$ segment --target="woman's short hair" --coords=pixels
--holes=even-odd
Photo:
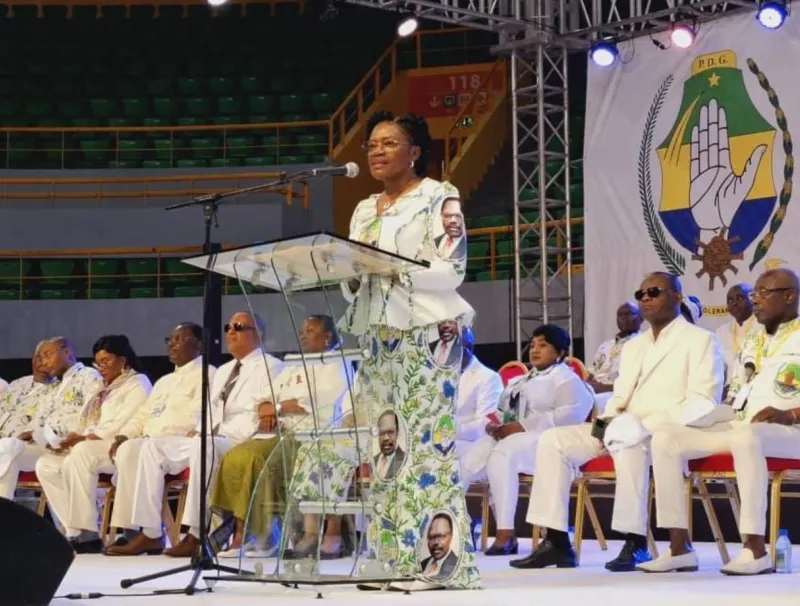
[[[307,319],[308,320],[316,321],[320,323],[323,331],[331,334],[331,342],[329,347],[333,349],[339,347],[341,343],[335,321],[331,316],[322,314],[309,315]]]
[[[125,358],[128,366],[135,371],[140,373],[144,373],[144,368],[131,345],[128,338],[124,335],[106,335],[99,338],[94,344],[92,349],[93,357],[100,351],[105,351],[113,355]]]
[[[571,340],[569,333],[565,329],[553,324],[542,324],[533,331],[533,338],[541,337],[557,351],[561,354],[562,358],[567,355],[569,351]]]
[[[418,177],[426,176],[431,152],[431,137],[428,124],[424,117],[410,113],[400,116],[395,116],[392,112],[380,111],[371,117],[367,124],[366,133],[366,140],[368,140],[377,124],[387,122],[394,122],[408,136],[412,144],[420,149],[420,156],[414,165],[414,171]]]

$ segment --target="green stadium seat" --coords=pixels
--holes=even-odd
[[[207,167],[207,161],[204,159],[194,158],[196,159],[179,159],[176,164],[178,168],[189,169],[196,169],[203,168]]]
[[[506,280],[510,279],[510,272],[506,270],[496,270],[494,279],[490,271],[478,273],[476,277],[476,281],[481,282],[485,281],[500,280]]]
[[[220,113],[224,115],[234,115],[240,113],[242,103],[238,97],[221,97],[217,99],[217,108]]]
[[[307,157],[308,163],[313,164],[318,164],[327,163],[328,156],[316,154],[318,155],[312,155]]]
[[[191,145],[195,158],[201,158],[210,159],[218,156],[222,146],[221,141],[217,139],[207,138],[193,138],[191,141]]]
[[[244,158],[252,155],[254,144],[254,139],[251,137],[229,137],[227,140],[227,156],[234,158]]]
[[[169,160],[146,160],[142,162],[142,167],[146,169],[161,169],[170,168],[173,166]]]
[[[170,126],[170,121],[165,118],[155,118],[151,117],[149,118],[144,118],[143,123],[144,126],[158,128]],[[170,136],[170,132],[165,130],[161,131],[146,131],[145,136],[152,138],[162,138]]]
[[[172,258],[163,260],[164,270],[164,278],[168,278],[172,282],[179,282],[184,283],[202,275],[197,269],[183,262],[179,259]]]
[[[125,115],[129,117],[139,118],[139,119],[143,118],[149,114],[149,104],[147,99],[139,98],[127,98],[123,100],[123,106]]]
[[[186,99],[186,112],[191,116],[200,117],[204,117],[209,115],[211,111],[211,103],[209,99],[200,97],[192,97]]]
[[[478,242],[476,243],[469,243],[467,248],[468,252],[467,256],[469,260],[485,257],[488,257],[490,252],[490,244],[487,242]]]
[[[70,289],[44,289],[40,291],[40,298],[44,300],[69,300],[75,298],[75,291]]]
[[[20,298],[19,292],[14,290],[0,290],[0,301],[9,301],[21,299]]]
[[[89,272],[92,286],[100,284],[106,284],[111,281],[112,277],[118,275],[119,271],[119,259],[104,259],[91,259],[89,265]]]
[[[172,80],[168,78],[153,78],[155,79],[148,80],[145,89],[148,95],[155,97],[162,97],[169,96],[172,91]]]
[[[114,128],[123,129],[133,127],[137,125],[136,121],[130,118],[109,118],[108,122],[108,126]]]
[[[485,228],[490,227],[495,227],[506,226],[512,223],[513,219],[511,217],[504,215],[496,215],[492,216],[487,216],[476,218],[475,227]]]
[[[95,128],[99,127],[101,124],[100,120],[92,118],[74,118],[71,122],[73,127],[78,128],[87,128],[85,129]],[[86,138],[93,136],[91,133],[80,133],[80,136]]]
[[[310,96],[312,109],[320,113],[332,112],[337,108],[338,104],[337,99],[331,93],[315,93]]]
[[[271,96],[257,95],[249,97],[248,102],[248,106],[251,116],[257,114],[268,114],[274,105],[275,98]]]
[[[202,286],[176,286],[173,291],[175,297],[202,297],[204,289]]]
[[[204,119],[197,117],[180,117],[177,122],[179,127],[196,126],[200,126],[206,123]]]
[[[141,163],[135,160],[122,160],[118,161],[111,161],[107,164],[109,169],[135,169],[140,167]]]
[[[256,76],[243,76],[240,82],[240,87],[243,93],[247,93],[250,94],[255,93],[261,90],[263,86],[262,82],[260,78]]]
[[[301,67],[300,70],[303,70],[303,77],[300,84],[303,91],[313,93],[325,89],[326,74],[319,72],[309,72]]]
[[[118,299],[120,296],[120,288],[92,288],[87,291],[88,299]]]
[[[60,101],[58,109],[60,116],[68,119],[79,118],[85,113],[85,105],[82,101],[76,100],[70,100],[68,101]]]
[[[128,275],[128,281],[135,283],[150,282],[155,282],[158,271],[158,260],[154,258],[143,258],[139,259],[127,259],[125,262],[125,270]]]
[[[141,82],[133,80],[118,80],[114,89],[116,97],[122,99],[135,97],[141,93]]]
[[[183,77],[178,79],[178,89],[180,93],[186,96],[195,96],[201,94],[201,89],[200,82],[194,78],[187,78]]]
[[[118,159],[124,161],[135,161],[140,160],[143,158],[145,146],[145,142],[140,140],[119,139],[117,146],[118,148]]]
[[[85,139],[80,141],[80,147],[84,159],[93,162],[107,162],[111,149],[111,145],[108,140],[98,139]]]
[[[224,77],[215,77],[209,79],[208,83],[211,93],[220,96],[227,95],[234,91],[234,83],[233,79]]]
[[[154,111],[158,116],[166,118],[172,118],[177,113],[179,106],[179,102],[175,99],[164,97],[160,97],[153,100]]]
[[[234,295],[251,294],[254,290],[252,284],[244,284],[244,289],[241,284],[231,279],[228,284],[226,295]]]
[[[75,261],[68,259],[50,259],[40,261],[40,267],[43,278],[45,278],[48,285],[62,285],[67,284],[74,272],[75,266]]]
[[[155,148],[155,156],[160,160],[171,160],[175,158],[178,152],[178,148],[180,147],[180,141],[172,139],[157,139],[152,142]]]
[[[252,157],[246,158],[245,163],[248,166],[271,166],[276,164],[276,161],[274,157]]]
[[[287,114],[283,116],[286,123],[309,122],[314,120],[313,116],[306,114]]]
[[[217,116],[212,119],[212,123],[216,125],[223,126],[228,126],[237,125],[245,123],[245,122],[241,117],[237,116]]]
[[[97,98],[91,99],[90,103],[92,114],[95,118],[109,118],[115,112],[115,104],[112,100],[105,98]]]
[[[270,91],[273,93],[277,93],[279,94],[288,92],[291,88],[291,83],[289,78],[285,75],[279,72],[277,72],[272,76],[270,84]]]
[[[278,161],[279,164],[303,164],[307,162],[306,156],[296,155],[280,155]]]
[[[321,151],[327,151],[327,137],[322,133],[308,133],[298,135],[297,140],[297,144],[302,152],[309,154],[317,154]]]
[[[237,158],[215,158],[210,160],[210,166],[213,168],[225,168],[229,167],[240,166],[242,163],[241,159]]]
[[[163,289],[159,289],[152,287],[135,287],[130,289],[130,298],[155,298],[159,297]]]
[[[279,97],[279,106],[282,112],[286,114],[298,113],[305,108],[306,102],[305,96],[293,94],[284,94]]]

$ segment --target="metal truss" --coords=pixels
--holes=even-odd
[[[518,32],[520,36],[526,25],[511,16],[508,8],[510,0],[344,0],[349,3],[395,12],[404,15],[413,14],[419,18],[435,21],[457,26],[495,32]]]

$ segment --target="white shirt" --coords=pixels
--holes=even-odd
[[[202,357],[198,357],[180,367],[176,367],[175,371],[160,378],[156,383],[148,399],[148,406],[144,407],[144,411],[149,411],[149,416],[143,424],[143,435],[149,436],[184,435],[196,427],[201,410],[202,364]],[[216,368],[209,365],[209,387],[212,383]]]
[[[569,366],[563,363],[557,363],[543,371],[539,371],[521,378],[522,385],[519,394],[518,420],[525,430],[540,432],[550,428],[560,426],[577,425],[585,422],[594,404],[594,397],[588,387]],[[506,391],[510,390],[518,382],[514,382]]]
[[[759,331],[760,327],[754,315],[752,315],[740,326],[736,320],[732,319],[718,328],[715,332],[721,346],[726,368],[729,378],[733,372],[739,352],[744,342],[751,333]]]
[[[39,404],[36,413],[25,430],[32,431],[47,425],[53,429],[57,435],[63,437],[77,429],[80,414],[84,407],[105,386],[101,375],[94,369],[77,362],[65,372],[61,379],[56,382],[44,401]]]
[[[42,383],[34,382],[34,376],[30,375],[12,381],[7,390],[0,395],[0,417],[8,416],[0,426],[0,438],[7,437],[15,437],[23,432],[34,416],[39,405],[55,386],[53,381]]]
[[[343,294],[351,304],[339,325],[343,331],[358,335],[365,334],[371,325],[385,325],[402,330],[426,326],[462,316],[470,321],[475,311],[455,290],[464,281],[466,258],[452,259],[443,255],[434,244],[434,239],[444,233],[440,208],[447,199],[459,199],[458,190],[451,185],[426,178],[415,188],[401,196],[391,208],[378,219],[376,207],[377,194],[359,203],[351,219],[349,238],[410,259],[431,262],[428,269],[414,269],[404,276],[402,284],[395,284],[387,277],[363,278],[359,289],[354,295],[346,283],[342,284]]]
[[[221,397],[222,392],[237,363],[235,359],[223,364],[215,373],[211,387],[211,398],[209,430],[216,430],[215,434],[226,437],[235,443],[244,442],[256,433],[259,423],[257,411],[260,403],[271,400],[270,376],[274,384],[282,369],[283,363],[275,357],[265,353],[260,348],[255,350],[242,359],[240,372],[224,406]],[[195,429],[200,432],[200,420]]]
[[[485,435],[485,427],[488,423],[487,415],[497,410],[503,390],[502,380],[498,373],[488,368],[474,356],[461,375],[458,386],[455,415],[456,425],[456,439],[469,442],[473,442]]]
[[[606,385],[612,385],[618,376],[619,362],[623,346],[632,338],[640,334],[638,332],[622,337],[618,337],[604,341],[599,347],[592,361],[592,374],[597,382]]]
[[[284,429],[300,430],[328,429],[339,425],[343,417],[342,400],[348,388],[348,374],[350,378],[350,384],[353,385],[353,375],[348,364],[335,362],[328,364],[307,364],[304,370],[302,363],[295,363],[285,366],[277,381],[279,386],[276,395],[278,403],[291,400],[297,400],[298,405],[306,411],[308,415],[281,415],[279,419]]]
[[[145,374],[129,371],[120,376],[88,402],[81,413],[80,432],[84,435],[94,434],[105,440],[110,440],[119,435],[135,438],[140,436],[147,410],[146,403],[152,388],[151,382]],[[91,411],[99,404],[99,416]]]
[[[736,384],[730,388],[735,391],[742,391],[741,398],[743,405],[746,398],[746,405],[743,410],[737,410],[737,420],[748,422],[760,411],[768,407],[784,410],[800,407],[800,319],[781,324],[775,334],[770,337],[761,325],[752,333],[741,347],[739,360],[742,366],[737,369]],[[756,368],[756,372],[749,383],[744,383],[743,364],[747,362],[752,362]]]

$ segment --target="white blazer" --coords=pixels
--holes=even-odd
[[[618,377],[614,384],[613,394],[606,406],[603,416],[609,417],[628,412],[640,420],[645,429],[651,433],[662,424],[679,422],[681,408],[686,404],[706,400],[717,406],[722,398],[724,379],[724,363],[720,345],[714,334],[689,323],[679,316],[661,332],[657,340],[653,340],[652,328],[647,330],[628,342],[622,349]]]

